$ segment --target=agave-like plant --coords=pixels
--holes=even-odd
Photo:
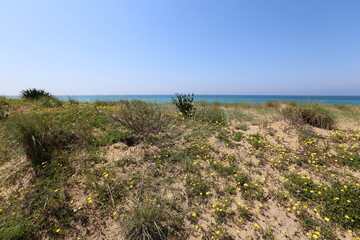
[[[194,102],[194,92],[192,95],[188,94],[181,94],[177,93],[175,94],[177,98],[178,99],[172,98],[172,102],[184,116],[191,116],[193,115],[195,111]]]
[[[43,97],[48,97],[52,95],[50,93],[43,90],[42,89],[30,88],[31,89],[22,90],[20,93],[20,97],[24,99],[31,100],[37,100]]]

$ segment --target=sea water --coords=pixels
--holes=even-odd
[[[243,102],[254,103],[264,103],[270,101],[287,101],[301,103],[311,103],[334,104],[339,104],[360,105],[360,96],[297,96],[293,95],[289,96],[279,95],[195,95],[195,99],[197,102],[202,101],[210,102],[231,103]],[[75,95],[71,96],[57,96],[59,99],[64,100],[73,99],[82,102],[92,102],[98,100],[106,100],[115,101],[123,99],[127,99],[129,100],[136,99],[145,101],[149,102],[164,103],[170,103],[175,96],[173,95]]]
[[[333,104],[360,105],[360,96],[319,96],[311,95],[313,96],[290,95],[195,95],[195,101],[197,102],[204,101],[209,102],[232,103],[242,102],[255,103],[264,103],[270,101],[285,101],[301,103],[310,103]],[[141,100],[149,102],[162,103],[170,103],[175,96],[176,95],[60,95],[55,96],[61,100],[67,100],[72,99],[81,102],[93,102],[99,100],[112,101],[116,101],[124,99],[130,100],[135,99]],[[18,98],[20,96],[7,96],[10,97],[14,97]]]

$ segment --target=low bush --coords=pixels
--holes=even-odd
[[[193,116],[195,112],[194,101],[194,94],[190,95],[191,94],[182,94],[176,93],[176,99],[174,98],[172,98],[172,102],[184,116]]]
[[[138,135],[139,138],[143,138],[150,135],[154,135],[158,134],[165,129],[165,128],[169,123],[169,119],[161,110],[157,105],[138,100],[124,100],[119,102],[119,110],[112,115],[115,120]]]
[[[305,105],[301,105],[289,106],[285,108],[281,111],[283,116],[288,120],[294,124],[305,123],[317,127],[327,129],[332,129],[335,123],[334,116],[327,110],[316,104],[309,104]]]
[[[27,89],[20,92],[20,97],[27,100],[38,100],[43,97],[48,97],[52,95],[50,93],[45,91],[41,89],[31,88],[32,89]]]

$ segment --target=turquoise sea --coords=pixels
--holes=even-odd
[[[210,102],[231,103],[241,102],[256,103],[263,103],[269,101],[288,101],[300,103],[311,103],[334,104],[341,104],[356,105],[360,105],[360,96],[315,96],[287,95],[289,96],[283,95],[195,95],[195,99],[197,102],[202,101]],[[108,100],[115,101],[123,99],[137,99],[146,101],[150,102],[163,103],[170,103],[173,96],[175,95],[66,95],[59,95],[58,98],[62,100],[66,100],[73,99],[82,102],[92,102],[98,100]],[[8,96],[11,97],[20,97],[18,96]]]

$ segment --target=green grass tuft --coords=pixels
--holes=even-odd
[[[171,210],[167,204],[162,200],[157,199],[156,201],[147,200],[141,202],[134,205],[129,213],[129,215],[124,218],[124,222],[123,235],[126,240],[162,240],[169,239],[172,237],[179,237],[179,232],[182,228],[182,218],[178,214]]]
[[[29,159],[36,170],[43,162],[50,161],[56,153],[57,151],[73,149],[76,145],[84,145],[89,142],[92,135],[91,132],[91,127],[85,122],[77,122],[65,112],[66,113],[32,113],[19,115],[13,119],[13,128],[17,133],[19,141],[23,146],[28,159]]]
[[[281,110],[282,115],[288,120],[294,124],[305,123],[315,127],[326,129],[333,129],[335,121],[333,114],[328,110],[317,104],[308,104],[304,105],[289,106]]]

